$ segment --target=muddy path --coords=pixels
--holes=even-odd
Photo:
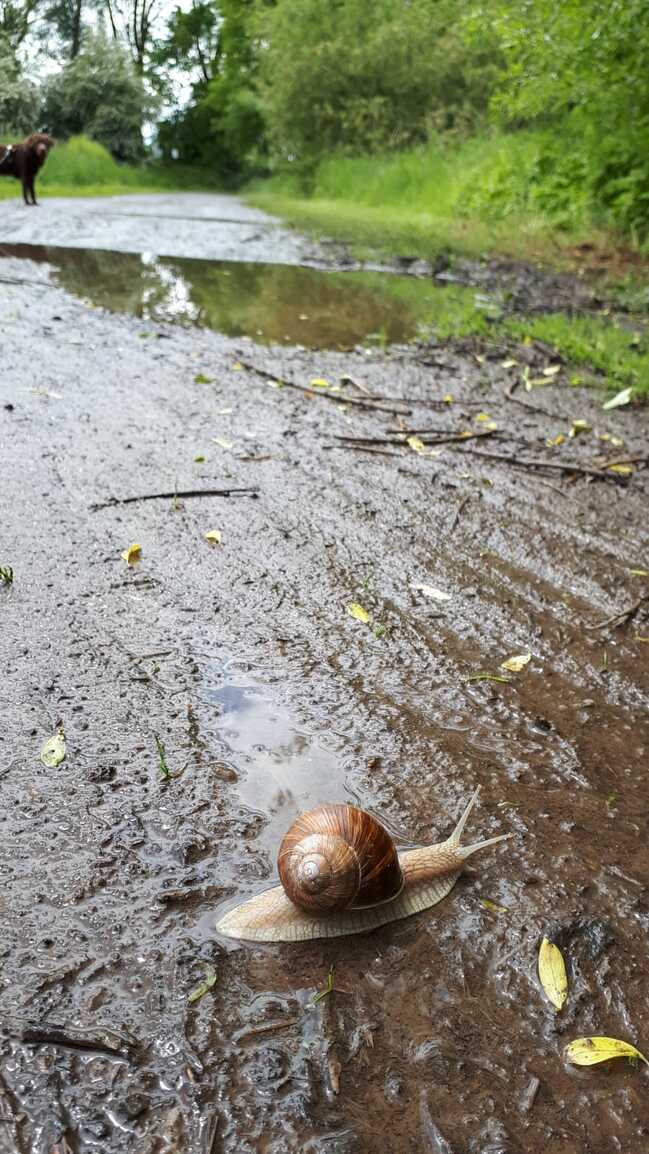
[[[360,344],[347,351],[272,346],[94,309],[56,284],[47,267],[14,256],[0,262],[2,494],[0,564],[13,566],[14,584],[0,587],[3,659],[1,741],[0,1149],[25,1154],[253,1154],[542,1154],[629,1154],[649,1147],[648,1069],[623,1062],[579,1070],[564,1063],[563,1046],[577,1036],[608,1033],[649,1049],[647,781],[649,762],[649,610],[642,604],[621,628],[601,625],[649,593],[648,471],[598,476],[515,466],[495,456],[568,461],[603,472],[601,462],[647,454],[647,411],[601,411],[601,396],[566,386],[563,369],[532,395],[513,387],[525,361],[536,375],[553,366],[544,348]],[[353,800],[381,817],[401,843],[426,843],[445,834],[475,786],[482,790],[470,835],[514,834],[514,839],[482,854],[439,907],[371,934],[304,945],[240,946],[215,934],[222,910],[270,884],[280,834],[299,811],[326,800]],[[569,1000],[557,1015],[539,988],[535,960],[544,933],[561,945],[569,967]],[[363,403],[367,390],[402,415],[275,385],[268,375],[306,387],[317,377]],[[108,504],[114,498],[205,488],[253,488],[254,494]],[[62,723],[68,756],[56,769],[41,764],[38,751]],[[529,651],[530,663],[506,682],[468,679]],[[462,431],[491,432],[487,438],[409,446],[398,433],[404,425],[429,443]],[[550,449],[546,443],[577,420],[592,428]],[[119,554],[135,541],[143,547],[140,562],[130,568]],[[212,970],[215,984],[197,1001],[188,997]],[[333,965],[336,991],[313,1005]],[[171,778],[161,774],[155,736],[164,743]],[[348,614],[354,601],[368,610],[370,626]]]

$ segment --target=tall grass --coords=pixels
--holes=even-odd
[[[580,165],[573,159],[575,188],[567,188],[561,146],[554,143],[554,160],[548,161],[549,136],[542,132],[526,131],[517,133],[494,133],[446,145],[438,139],[416,150],[383,155],[327,156],[308,174],[286,171],[250,187],[249,196],[262,207],[274,209],[303,227],[319,228],[338,238],[390,252],[414,252],[426,257],[445,245],[460,251],[478,253],[487,247],[534,257],[540,244],[556,238],[578,241],[592,235],[604,222],[596,217],[589,191],[579,179]]]
[[[77,136],[56,144],[38,177],[36,190],[43,195],[75,196],[112,195],[135,192],[185,191],[219,187],[211,172],[180,165],[162,165],[150,162],[137,166],[118,163],[102,145],[83,136]],[[17,187],[7,179],[0,183],[0,199],[8,199],[17,196]]]

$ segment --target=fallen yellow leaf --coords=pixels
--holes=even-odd
[[[483,422],[491,420],[489,414],[482,412],[475,417],[475,422]]]
[[[121,557],[126,561],[129,566],[134,564],[140,559],[142,547],[139,543],[134,543],[121,553]]]
[[[365,624],[369,624],[370,620],[370,614],[358,603],[352,603],[347,606],[347,612],[354,618]]]
[[[509,358],[501,363],[501,367],[505,369],[514,367],[519,363],[515,359]]]
[[[221,532],[218,530],[213,530],[205,532],[204,537],[207,541],[217,544],[221,543]]]
[[[212,437],[211,440],[220,447],[226,450],[232,449],[233,443],[226,440],[222,438],[216,437]]]
[[[565,442],[566,438],[564,434],[560,433],[553,438],[546,439],[546,445],[549,447],[559,446]]]
[[[568,983],[564,960],[560,949],[544,937],[539,950],[538,967],[539,978],[546,995],[558,1011],[562,1008],[568,994]]]
[[[454,399],[453,395],[449,393],[448,393],[443,396],[442,401],[448,404],[452,403]]]
[[[633,568],[629,570],[631,574],[644,577],[649,577],[649,571],[644,569],[637,568]]]
[[[64,732],[61,727],[56,733],[45,742],[40,751],[40,760],[48,767],[55,768],[65,760],[66,750]]]
[[[315,378],[310,380],[310,386],[314,388],[329,388],[329,382],[325,379],[319,378]]]
[[[634,467],[629,464],[612,464],[607,467],[607,471],[613,472],[617,474],[626,475],[631,475],[634,471]]]
[[[516,655],[504,661],[500,664],[500,668],[513,672],[519,672],[527,666],[531,659],[531,653]]]
[[[238,371],[242,370],[243,369],[243,365],[239,362],[234,362],[232,366],[233,370]]]
[[[544,376],[551,377],[557,375],[561,370],[561,365],[553,365],[546,367],[542,370]]]
[[[592,1065],[615,1058],[639,1059],[649,1065],[643,1054],[632,1044],[616,1039],[603,1036],[591,1036],[577,1039],[566,1046],[564,1051],[566,1058],[577,1065]]]
[[[409,436],[406,442],[411,449],[416,452],[420,453],[425,450],[425,446],[423,442],[419,437],[415,436]]]
[[[584,420],[578,419],[573,421],[569,434],[572,439],[581,433],[590,432],[592,427]]]

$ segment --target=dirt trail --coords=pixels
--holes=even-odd
[[[3,495],[0,565],[13,565],[14,584],[0,589],[4,673],[0,716],[2,819],[0,1149],[28,1154],[216,1154],[429,1154],[629,1154],[649,1146],[648,1069],[623,1063],[577,1071],[562,1061],[565,1042],[586,1034],[610,1034],[649,1048],[647,781],[649,758],[649,612],[641,607],[625,628],[592,628],[649,592],[649,544],[646,469],[612,481],[518,469],[470,450],[533,457],[554,453],[581,462],[647,453],[646,412],[603,411],[596,395],[559,385],[508,398],[516,373],[503,350],[400,347],[342,353],[260,347],[205,331],[148,324],[88,307],[44,280],[42,290],[20,282],[2,286],[3,371],[0,377]],[[349,796],[381,816],[401,841],[427,842],[448,830],[475,785],[483,787],[471,834],[515,833],[513,841],[485,852],[438,908],[372,934],[303,946],[240,947],[216,937],[213,926],[224,906],[269,884],[279,835],[300,809]],[[483,412],[499,425],[489,439],[442,445],[428,458],[400,444],[344,449],[338,437],[389,437],[399,418],[272,386],[241,362],[302,385],[349,376],[377,395],[409,399],[408,427],[479,431]],[[539,990],[535,960],[543,933],[555,938],[569,962],[570,998],[557,1015]],[[90,511],[109,498],[204,487],[252,487],[257,495],[138,503]],[[509,684],[464,679],[529,650],[533,659]],[[56,770],[40,764],[39,749],[62,721],[68,757]],[[595,429],[550,452],[544,443],[580,418]],[[44,267],[3,261],[14,281],[45,277]],[[214,988],[194,1003],[187,996],[204,979],[206,963],[217,971]],[[348,615],[353,601],[364,604],[380,634]],[[142,543],[142,560],[130,569],[119,555],[132,542]],[[173,779],[160,775],[154,735],[163,740]],[[337,992],[311,1007],[333,964]],[[420,583],[451,595],[439,602],[412,588]],[[622,448],[596,439],[602,432],[624,438]],[[221,530],[221,546],[204,541],[209,529]],[[538,368],[545,353],[520,349]]]

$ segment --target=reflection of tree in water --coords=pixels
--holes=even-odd
[[[93,303],[115,311],[125,312],[141,317],[155,314],[159,307],[164,315],[166,298],[170,287],[161,279],[155,262],[140,255],[110,251],[58,248],[52,250],[49,259],[57,270],[57,279],[62,287],[78,296],[88,297]]]
[[[56,279],[67,290],[106,308],[144,318],[202,325],[232,336],[249,336],[263,342],[297,343],[319,347],[349,346],[372,335],[389,342],[411,338],[416,332],[418,308],[412,299],[399,299],[391,279],[376,273],[334,273],[300,267],[157,257],[109,251],[62,248],[27,248],[31,250],[21,255],[51,263],[56,269]]]
[[[223,264],[190,260],[177,261],[165,260],[164,264],[175,269],[190,282],[192,300],[198,308],[199,323],[231,335],[246,335],[268,342],[284,342],[329,347],[339,345],[351,345],[374,332],[391,341],[412,337],[416,328],[416,318],[408,305],[391,299],[382,288],[379,274],[363,273],[333,273],[293,266],[234,263]]]

